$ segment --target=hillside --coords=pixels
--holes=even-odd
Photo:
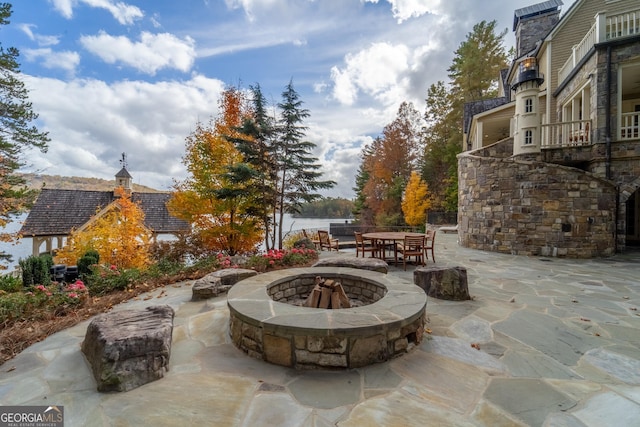
[[[43,188],[54,189],[82,190],[97,191],[109,191],[114,189],[115,185],[115,180],[107,180],[95,178],[75,177],[52,175],[28,174],[21,174],[25,179],[29,188],[38,190]],[[133,186],[133,192],[139,192],[156,193],[162,191],[134,183]]]

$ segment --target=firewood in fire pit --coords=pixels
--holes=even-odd
[[[340,283],[330,279],[324,279],[319,276],[317,276],[314,281],[314,287],[313,289],[305,301],[304,306],[308,307],[329,309],[350,308],[351,306],[348,298],[341,284]]]

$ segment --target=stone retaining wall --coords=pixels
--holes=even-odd
[[[611,183],[592,174],[573,168],[532,160],[508,157],[483,157],[484,153],[508,153],[508,140],[493,147],[459,155],[459,242],[462,247],[521,255],[535,255],[577,258],[588,258],[614,255],[615,250],[616,188]]]

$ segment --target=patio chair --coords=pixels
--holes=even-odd
[[[361,232],[354,232],[355,236],[356,246],[356,256],[357,258],[361,252],[364,259],[366,253],[370,252],[372,257],[375,257],[378,251],[375,242],[369,239],[364,239]]]
[[[435,242],[436,230],[427,230],[426,233],[425,245],[424,247],[425,251],[425,255],[427,255],[427,251],[431,251],[431,257],[434,263],[435,263],[435,257],[434,252]],[[427,258],[428,260],[428,255]]]
[[[337,252],[339,249],[339,239],[333,239],[329,236],[329,232],[324,230],[318,230],[318,235],[320,250],[326,248],[330,251],[334,248]]]
[[[425,236],[424,235],[420,236],[405,236],[404,241],[397,244],[397,252],[402,255],[403,263],[403,267],[406,272],[406,264],[408,260],[412,256],[416,258],[416,265],[419,261],[419,263],[424,266],[425,264],[426,251],[425,248]]]

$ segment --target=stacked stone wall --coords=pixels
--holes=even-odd
[[[487,150],[459,154],[459,239],[461,246],[483,250],[521,255],[533,255],[581,258],[609,256],[615,254],[615,235],[616,189],[613,184],[590,173],[573,168],[543,162],[511,158],[483,157]]]

